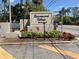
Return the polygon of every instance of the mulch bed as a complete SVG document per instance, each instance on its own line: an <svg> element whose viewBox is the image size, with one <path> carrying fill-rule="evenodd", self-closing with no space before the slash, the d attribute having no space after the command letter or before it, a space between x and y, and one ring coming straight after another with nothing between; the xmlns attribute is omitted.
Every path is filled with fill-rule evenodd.
<svg viewBox="0 0 79 59"><path fill-rule="evenodd" d="M46 38L46 40L43 39L45 38L20 38L22 39L16 38L2 38L1 40L0 38L0 43L8 42L12 43L10 42L39 42L50 41L51 39L52 42L57 41L64 41L63 39L53 38ZM76 40L74 39L70 41ZM64 40L66 41L68 40ZM49 41L49 39L50 39L50 40Z"/></svg>

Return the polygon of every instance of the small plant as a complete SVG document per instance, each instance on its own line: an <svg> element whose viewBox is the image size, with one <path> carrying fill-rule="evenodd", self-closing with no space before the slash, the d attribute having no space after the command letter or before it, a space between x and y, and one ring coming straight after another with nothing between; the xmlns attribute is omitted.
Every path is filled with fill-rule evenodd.
<svg viewBox="0 0 79 59"><path fill-rule="evenodd" d="M43 38L44 36L44 34L39 32L29 32L26 31L22 32L22 37L31 38L35 38L35 37L39 38Z"/></svg>
<svg viewBox="0 0 79 59"><path fill-rule="evenodd" d="M49 33L49 37L55 38L59 38L62 37L62 33L60 31L54 30L50 32Z"/></svg>
<svg viewBox="0 0 79 59"><path fill-rule="evenodd" d="M39 38L43 38L44 36L44 34L39 32L38 33L37 37Z"/></svg>
<svg viewBox="0 0 79 59"><path fill-rule="evenodd" d="M32 33L30 32L25 31L23 32L22 33L22 37L31 38L32 37Z"/></svg>
<svg viewBox="0 0 79 59"><path fill-rule="evenodd" d="M75 36L70 33L63 32L63 39L69 41L75 38Z"/></svg>

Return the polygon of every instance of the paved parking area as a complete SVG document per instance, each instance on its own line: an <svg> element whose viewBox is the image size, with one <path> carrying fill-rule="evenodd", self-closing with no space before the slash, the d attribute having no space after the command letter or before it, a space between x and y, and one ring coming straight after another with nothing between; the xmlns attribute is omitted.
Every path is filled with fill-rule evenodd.
<svg viewBox="0 0 79 59"><path fill-rule="evenodd" d="M78 57L79 57L79 47L78 44L77 45L72 44L72 45L66 45L66 44L63 44L63 45L62 44L59 44L59 45L58 44L57 45L55 45L57 47L57 49L53 46L51 44L27 44L27 45L2 45L0 47L2 48L17 59L79 59ZM57 49L59 49L57 50ZM58 51L58 50L60 50ZM60 52L59 52L60 51ZM60 54L61 53L61 54Z"/></svg>

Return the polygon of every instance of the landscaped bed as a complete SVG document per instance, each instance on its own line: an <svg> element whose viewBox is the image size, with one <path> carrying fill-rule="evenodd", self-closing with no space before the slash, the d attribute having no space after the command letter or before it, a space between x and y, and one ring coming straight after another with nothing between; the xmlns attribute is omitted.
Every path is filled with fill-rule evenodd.
<svg viewBox="0 0 79 59"><path fill-rule="evenodd" d="M53 39L61 41L71 41L75 39L75 36L70 33L62 32L56 30L52 30L54 31L46 32L45 37L49 39L50 37L53 41ZM22 31L22 35L21 33L22 37L20 38L26 38L24 39L30 38L32 38L35 39L33 38L38 39L43 39L44 38L44 34L40 32L32 32Z"/></svg>

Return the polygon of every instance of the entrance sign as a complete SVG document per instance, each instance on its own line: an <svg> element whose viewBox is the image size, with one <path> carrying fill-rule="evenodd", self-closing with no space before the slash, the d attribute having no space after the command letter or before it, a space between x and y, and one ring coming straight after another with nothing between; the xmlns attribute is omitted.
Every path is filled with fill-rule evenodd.
<svg viewBox="0 0 79 59"><path fill-rule="evenodd" d="M46 25L45 29L47 30L48 29L50 25L52 25L51 29L52 28L51 30L53 30L53 17L51 12L30 12L30 26L28 26L28 32L31 28L33 30L31 31L37 32L44 32L44 27L43 23L47 23L44 25ZM39 31L38 30L37 28L39 28Z"/></svg>

